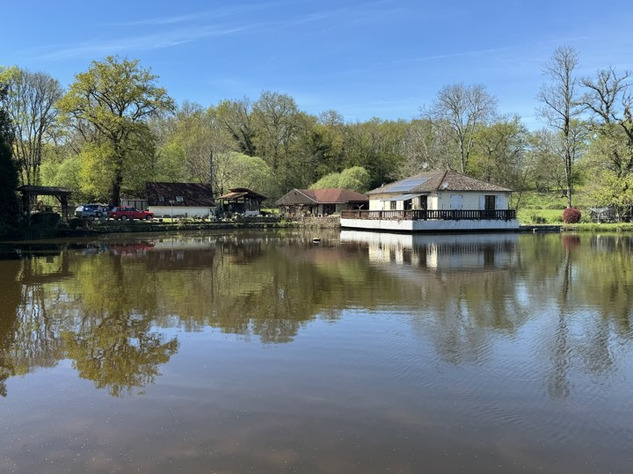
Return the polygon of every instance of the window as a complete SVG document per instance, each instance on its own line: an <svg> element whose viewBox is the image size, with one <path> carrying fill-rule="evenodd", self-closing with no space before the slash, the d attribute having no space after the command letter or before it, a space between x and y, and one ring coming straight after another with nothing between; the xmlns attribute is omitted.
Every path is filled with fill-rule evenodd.
<svg viewBox="0 0 633 474"><path fill-rule="evenodd" d="M463 209L463 195L459 194L452 194L454 195L450 195L450 209L453 210L459 210Z"/></svg>
<svg viewBox="0 0 633 474"><path fill-rule="evenodd" d="M397 205L396 201L391 201L390 204L390 208L391 210L395 210L397 209Z"/></svg>
<svg viewBox="0 0 633 474"><path fill-rule="evenodd" d="M165 201L164 196L159 196L158 199L159 202L163 202Z"/></svg>
<svg viewBox="0 0 633 474"><path fill-rule="evenodd" d="M183 202L184 200L183 196L176 196L176 202Z"/></svg>
<svg viewBox="0 0 633 474"><path fill-rule="evenodd" d="M496 208L496 196L494 195L485 195L484 198L484 210L495 210Z"/></svg>

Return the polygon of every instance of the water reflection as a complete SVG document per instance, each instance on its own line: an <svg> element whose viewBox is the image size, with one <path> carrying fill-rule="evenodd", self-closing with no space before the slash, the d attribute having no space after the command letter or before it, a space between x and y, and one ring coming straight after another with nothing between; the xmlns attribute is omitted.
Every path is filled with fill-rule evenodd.
<svg viewBox="0 0 633 474"><path fill-rule="evenodd" d="M337 321L349 310L386 314L406 312L419 345L430 343L439 359L454 365L490 363L501 341L522 338L531 352L546 355L547 363L533 357L523 362L522 371L542 372L550 397L563 398L571 394L573 374L578 370L606 378L618 367L618 346L630 341L633 286L631 275L631 239L626 237L532 236L505 234L446 236L401 235L346 231L314 240L308 235L245 232L194 236L160 236L30 245L4 254L13 258L0 261L1 292L0 329L0 393L6 396L6 379L43 367L51 367L68 358L79 375L115 396L141 391L160 375L160 369L179 349L178 337L165 335L165 327L198 332L210 327L250 342L254 338L265 344L290 343L313 320ZM555 322L545 330L532 330L543 319Z"/></svg>
<svg viewBox="0 0 633 474"><path fill-rule="evenodd" d="M342 242L363 245L367 248L369 260L373 262L394 262L441 271L498 268L506 268L516 263L516 248L518 240L518 235L513 233L501 234L434 235L410 234L391 234L356 231L341 231L340 238Z"/></svg>
<svg viewBox="0 0 633 474"><path fill-rule="evenodd" d="M627 236L520 235L412 236L336 233L330 235L295 232L233 232L220 234L175 236L137 235L9 248L0 259L0 391L4 418L0 435L0 471L41 472L149 471L226 472L417 472L422 464L431 472L549 472L556 465L560 472L625 472L630 466L630 394L633 389L632 272L632 239Z"/></svg>
<svg viewBox="0 0 633 474"><path fill-rule="evenodd" d="M480 363L490 357L493 341L499 333L514 335L529 317L529 304L516 289L515 275L520 261L518 248L519 236L513 233L503 234L436 235L407 235L346 231L341 233L341 241L366 248L371 265L396 278L411 288L408 293L417 297L415 301L410 302L412 309L419 316L411 320L413 328L422 340L430 339L439 357L451 364Z"/></svg>
<svg viewBox="0 0 633 474"><path fill-rule="evenodd" d="M523 236L512 234L457 236L421 236L343 232L340 240L367 248L369 262L408 284L419 287L421 317L411 322L421 339L430 338L438 355L445 361L456 364L480 364L494 357L495 341L500 333L512 338L532 338L533 354L547 354L549 365L543 368L541 361L533 357L520 362L525 379L542 370L549 395L554 398L564 398L570 394L573 384L572 380L579 370L603 379L617 371L613 355L620 352L622 340L631 341L631 306L633 294L631 271L631 238L569 235ZM522 335L537 318L552 318L555 322L548 332Z"/></svg>

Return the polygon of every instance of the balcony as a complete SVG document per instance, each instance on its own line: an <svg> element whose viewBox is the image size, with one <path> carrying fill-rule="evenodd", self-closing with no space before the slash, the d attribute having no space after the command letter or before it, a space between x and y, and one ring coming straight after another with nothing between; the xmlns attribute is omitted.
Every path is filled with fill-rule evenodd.
<svg viewBox="0 0 633 474"><path fill-rule="evenodd" d="M404 220L416 221L425 220L488 220L502 220L507 221L516 219L516 210L368 210L346 210L341 212L341 218L348 219L383 220L395 220L399 221Z"/></svg>

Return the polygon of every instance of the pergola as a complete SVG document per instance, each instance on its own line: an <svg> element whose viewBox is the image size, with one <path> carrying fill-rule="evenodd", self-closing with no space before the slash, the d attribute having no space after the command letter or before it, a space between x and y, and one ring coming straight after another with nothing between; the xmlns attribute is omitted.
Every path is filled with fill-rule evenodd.
<svg viewBox="0 0 633 474"><path fill-rule="evenodd" d="M226 207L229 212L233 212L244 213L248 211L255 211L259 214L262 201L266 200L267 197L247 188L231 188L229 193L223 195L217 198Z"/></svg>
<svg viewBox="0 0 633 474"><path fill-rule="evenodd" d="M68 199L72 192L68 189L60 187L37 186L31 185L25 185L18 188L16 190L22 194L22 210L26 216L30 216L31 212L31 203L39 196L54 196L61 203L62 216L64 220L68 220Z"/></svg>

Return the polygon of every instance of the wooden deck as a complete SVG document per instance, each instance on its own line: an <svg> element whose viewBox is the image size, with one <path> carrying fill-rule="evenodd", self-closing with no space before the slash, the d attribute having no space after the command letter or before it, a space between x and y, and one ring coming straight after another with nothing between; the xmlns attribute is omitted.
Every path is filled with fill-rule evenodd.
<svg viewBox="0 0 633 474"><path fill-rule="evenodd" d="M390 220L507 220L516 219L516 210L368 210L347 210L341 212L341 218L346 219Z"/></svg>

